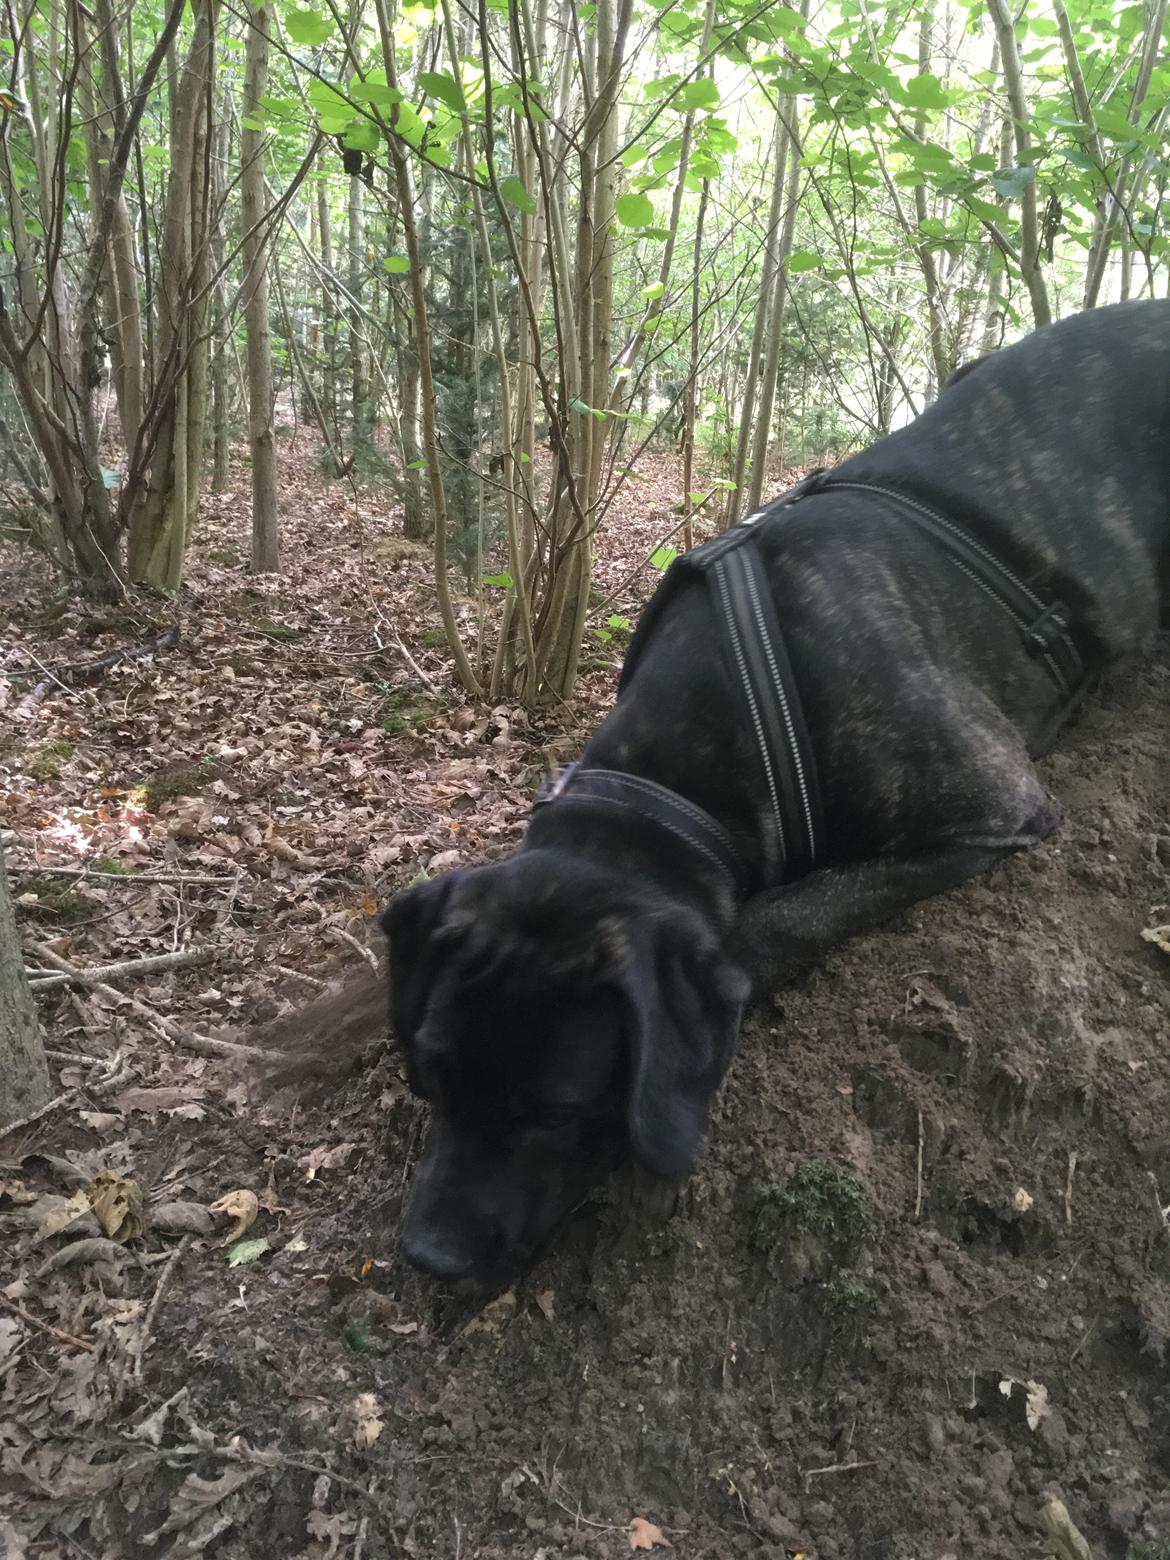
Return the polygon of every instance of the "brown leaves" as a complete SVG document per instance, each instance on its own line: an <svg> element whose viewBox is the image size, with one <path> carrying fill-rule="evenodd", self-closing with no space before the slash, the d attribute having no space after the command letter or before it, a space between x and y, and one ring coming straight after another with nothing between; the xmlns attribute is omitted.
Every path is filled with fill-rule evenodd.
<svg viewBox="0 0 1170 1560"><path fill-rule="evenodd" d="M214 1214L232 1218L235 1222L223 1238L223 1245L230 1245L242 1237L253 1224L259 1212L259 1202L255 1193L247 1189L239 1189L226 1194L211 1205L210 1211Z"/></svg>
<svg viewBox="0 0 1170 1560"><path fill-rule="evenodd" d="M111 1171L102 1171L95 1176L86 1192L98 1220L107 1235L120 1243L140 1238L144 1229L142 1192L137 1182Z"/></svg>
<svg viewBox="0 0 1170 1560"><path fill-rule="evenodd" d="M631 1550L651 1550L657 1547L672 1547L671 1541L665 1537L660 1528L641 1517L635 1516L630 1523L628 1533Z"/></svg>

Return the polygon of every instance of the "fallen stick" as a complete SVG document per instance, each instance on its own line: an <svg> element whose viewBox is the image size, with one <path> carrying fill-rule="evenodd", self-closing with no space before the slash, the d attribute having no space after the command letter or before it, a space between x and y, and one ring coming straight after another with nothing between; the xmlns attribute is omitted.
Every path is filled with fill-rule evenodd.
<svg viewBox="0 0 1170 1560"><path fill-rule="evenodd" d="M0 1139L36 1122L61 1106L72 1102L76 1097L76 1090L69 1090L54 1098L40 1109L14 1121L0 1125Z"/></svg>
<svg viewBox="0 0 1170 1560"><path fill-rule="evenodd" d="M0 1293L0 1303L30 1325L51 1335L61 1341L87 1352L93 1352L93 1345L79 1338L42 1321L19 1305Z"/></svg>
<svg viewBox="0 0 1170 1560"><path fill-rule="evenodd" d="M180 638L179 624L173 624L149 640L137 645L128 646L92 662L67 663L54 667L35 666L7 671L4 675L11 681L34 675L39 671L45 674L45 682L66 678L87 681L126 662L142 659L175 648Z"/></svg>
<svg viewBox="0 0 1170 1560"><path fill-rule="evenodd" d="M329 934L339 940L343 941L353 949L367 964L376 977L380 974L376 957L371 949L362 943L348 931L339 927L332 927Z"/></svg>
<svg viewBox="0 0 1170 1560"><path fill-rule="evenodd" d="M34 945L34 952L37 959L69 976L77 983L127 1007L173 1042L198 1054L239 1058L270 1058L271 1054L258 1048L198 1035L185 1029L173 1020L155 1012L143 1003L79 969L44 946Z"/></svg>
<svg viewBox="0 0 1170 1560"><path fill-rule="evenodd" d="M87 979L105 981L125 975L144 975L172 969L188 968L211 962L217 950L204 948L136 958L87 969L83 973ZM48 975L36 970L26 970L31 988L36 994L58 989L73 982L76 978L64 973Z"/></svg>
<svg viewBox="0 0 1170 1560"><path fill-rule="evenodd" d="M19 866L9 863L8 870L12 876L56 876L80 879L102 879L130 885L157 884L174 884L234 887L239 881L239 877L174 873L139 873L56 866Z"/></svg>

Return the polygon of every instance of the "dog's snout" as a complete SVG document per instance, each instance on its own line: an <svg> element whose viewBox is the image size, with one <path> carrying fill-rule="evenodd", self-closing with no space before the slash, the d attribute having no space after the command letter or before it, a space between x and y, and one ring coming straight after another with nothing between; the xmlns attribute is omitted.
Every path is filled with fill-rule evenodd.
<svg viewBox="0 0 1170 1560"><path fill-rule="evenodd" d="M461 1239L459 1231L428 1225L423 1225L415 1228L408 1228L403 1237L403 1252L409 1262L418 1269L444 1282L454 1283L471 1276L475 1264L475 1258L468 1242Z"/></svg>

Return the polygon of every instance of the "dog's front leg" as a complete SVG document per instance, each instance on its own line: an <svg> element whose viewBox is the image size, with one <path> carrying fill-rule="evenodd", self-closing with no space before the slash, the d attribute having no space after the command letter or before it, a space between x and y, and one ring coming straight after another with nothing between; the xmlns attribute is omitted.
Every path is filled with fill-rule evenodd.
<svg viewBox="0 0 1170 1560"><path fill-rule="evenodd" d="M819 870L794 883L758 894L744 904L726 942L726 949L751 979L753 998L763 997L792 979L848 938L874 929L914 903L953 888L992 868L1033 840L1016 839L1004 845L956 842L911 856L878 858L855 865Z"/></svg>

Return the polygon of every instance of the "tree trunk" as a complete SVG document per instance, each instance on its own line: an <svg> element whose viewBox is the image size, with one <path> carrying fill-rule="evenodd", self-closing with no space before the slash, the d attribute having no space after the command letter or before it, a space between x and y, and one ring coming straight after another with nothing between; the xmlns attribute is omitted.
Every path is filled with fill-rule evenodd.
<svg viewBox="0 0 1170 1560"><path fill-rule="evenodd" d="M752 462L746 507L749 513L760 508L767 471L769 443L788 293L787 267L794 239L800 176L800 161L794 142L797 108L796 98L783 99L779 118L783 123L790 165L787 180L782 230L778 240L774 293L770 306L767 328L765 358L759 384L759 398L752 452Z"/></svg>
<svg viewBox="0 0 1170 1560"><path fill-rule="evenodd" d="M739 428L731 486L727 494L724 524L729 527L740 518L749 450L752 439L757 389L764 349L765 335L776 275L786 182L787 159L790 136L778 103L774 126L775 146L772 189L768 214L758 296L739 420Z"/></svg>
<svg viewBox="0 0 1170 1560"><path fill-rule="evenodd" d="M133 580L157 590L173 592L181 582L183 563L199 489L203 426L206 411L208 352L203 326L207 311L205 297L210 236L206 113L212 100L217 0L196 0L194 34L173 95L171 171L159 258L157 305L155 403L159 429L152 461L147 499L139 521L131 519L128 566Z"/></svg>
<svg viewBox="0 0 1170 1560"><path fill-rule="evenodd" d="M252 127L261 116L268 71L268 32L271 14L264 0L250 8L247 36L241 138L241 206L244 237L245 297L250 444L252 476L252 527L251 570L256 573L277 573L280 565L276 499L276 465L273 420L273 380L269 322L268 249L263 224L265 205L265 130Z"/></svg>
<svg viewBox="0 0 1170 1560"><path fill-rule="evenodd" d="M50 1079L33 999L24 970L24 962L14 917L2 851L0 851L0 1128L40 1109L51 1097Z"/></svg>
<svg viewBox="0 0 1170 1560"><path fill-rule="evenodd" d="M353 452L357 464L370 447L372 429L371 402L367 368L367 352L361 306L363 286L365 239L364 183L359 175L350 177L348 204L348 257L347 287L351 300L348 313L349 329L349 358Z"/></svg>
<svg viewBox="0 0 1170 1560"><path fill-rule="evenodd" d="M1025 93L1023 68L1015 35L1016 14L1006 0L989 0L989 11L995 24L1007 92L1012 114L1016 157L1019 165L1035 167L1030 127L1030 117ZM1030 297L1034 323L1037 328L1051 323L1051 310L1044 276L1040 266L1041 257L1036 182L1035 178L1024 187L1021 198L1021 272Z"/></svg>

